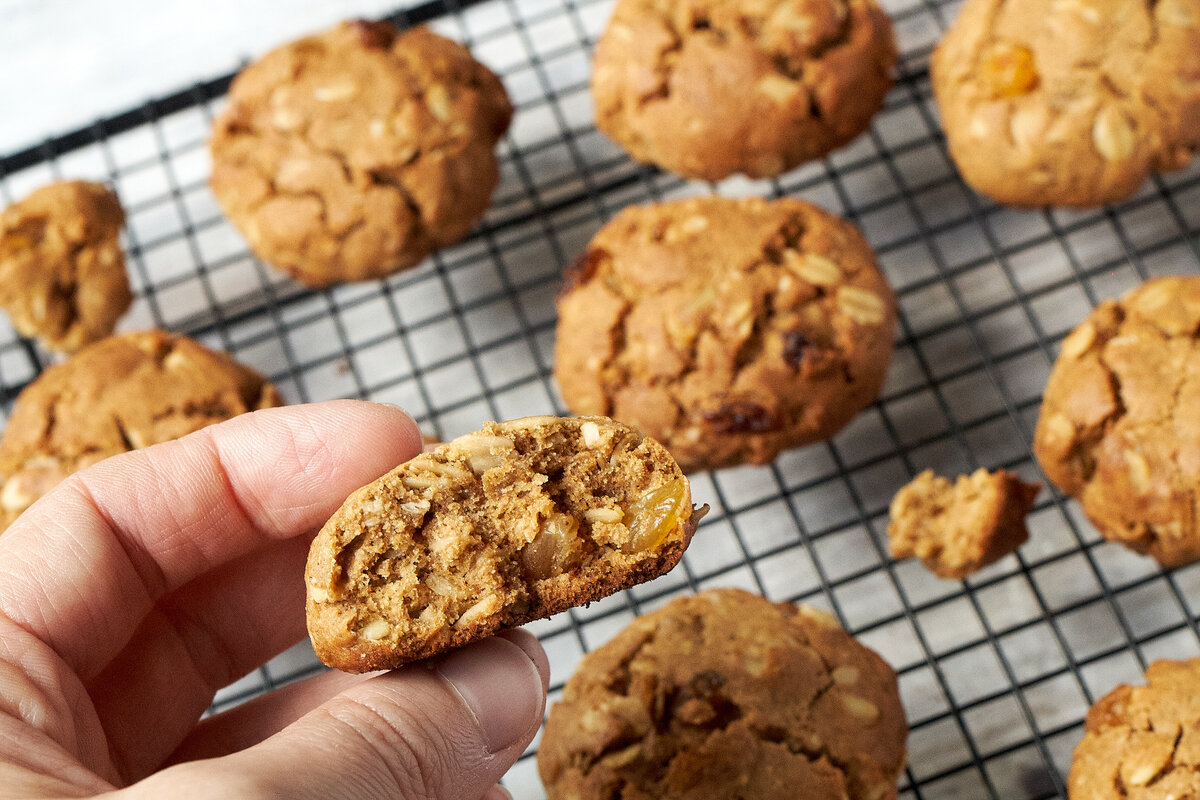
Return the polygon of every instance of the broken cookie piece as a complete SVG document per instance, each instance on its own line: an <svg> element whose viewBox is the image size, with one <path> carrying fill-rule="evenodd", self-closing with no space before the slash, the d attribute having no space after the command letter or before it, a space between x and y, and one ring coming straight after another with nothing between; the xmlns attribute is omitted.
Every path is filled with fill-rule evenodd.
<svg viewBox="0 0 1200 800"><path fill-rule="evenodd" d="M961 579L1016 550L1029 537L1024 518L1030 511L1041 485L1023 481L1015 474L1002 470L993 473L980 468L970 475L961 475L953 482L928 470L921 473L895 495L890 508L891 520L887 530L893 558L919 557L928 569L943 578Z"/></svg>
<svg viewBox="0 0 1200 800"><path fill-rule="evenodd" d="M880 656L854 639L830 614L812 607L773 602L739 589L713 589L673 600L663 608L635 620L608 643L585 656L564 688L562 701L551 707L538 753L539 772L550 800L608 800L619 797L664 800L728 800L732 798L803 798L807 800L887 800L897 797L896 779L905 762L906 723L894 671Z"/></svg>
<svg viewBox="0 0 1200 800"><path fill-rule="evenodd" d="M308 627L315 651L325 664L350 672L392 668L608 595L666 572L678 562L703 512L693 509L688 481L664 447L636 430L606 418L532 417L493 424L422 454L352 494L313 540L306 571Z"/></svg>

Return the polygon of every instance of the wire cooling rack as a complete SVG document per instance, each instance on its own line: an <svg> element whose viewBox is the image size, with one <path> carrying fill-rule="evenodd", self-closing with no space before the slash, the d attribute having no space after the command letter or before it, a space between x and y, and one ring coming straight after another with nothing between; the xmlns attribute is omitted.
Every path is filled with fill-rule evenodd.
<svg viewBox="0 0 1200 800"><path fill-rule="evenodd" d="M1029 449L1041 393L1061 337L1097 303L1153 275L1200 272L1200 167L1152 179L1128 202L1097 211L1017 211L993 205L964 188L947 157L926 75L929 52L957 9L938 0L890 0L901 48L898 82L869 132L830 158L765 182L731 179L716 187L722 194L798 195L841 214L863 228L900 300L897 348L881 398L830 442L789 452L769 466L695 475L693 494L713 508L680 566L667 576L611 598L531 625L551 656L553 702L584 653L604 643L635 616L700 587L737 585L777 599L824 606L896 668L911 729L902 798L1039 798L1065 796L1064 779L1089 704L1121 681L1136 682L1151 659L1199 655L1200 565L1169 572L1098 537L1074 504L1046 489L1030 518L1031 539L1021 550L963 582L938 580L915 562L889 559L884 532L890 497L911 475L927 466L950 476L979 466L1004 467L1039 480ZM453 437L492 419L565 411L551 380L554 304L560 273L602 223L626 204L681 197L711 190L633 163L594 129L587 85L589 52L610 13L611 0L446 1L420 5L394 17L402 26L423 22L466 44L504 79L518 112L502 148L502 179L486 219L465 241L388 280L313 292L253 260L208 191L207 134L231 77L223 76L0 159L0 200L6 203L57 177L110 180L128 209L127 250L137 300L121 329L157 326L191 335L270 375L290 403L355 396L403 405L433 436ZM322 669L304 643L218 694L214 711ZM50 359L0 321L0 387L5 407ZM504 780L518 798L543 798L533 758L536 743Z"/></svg>

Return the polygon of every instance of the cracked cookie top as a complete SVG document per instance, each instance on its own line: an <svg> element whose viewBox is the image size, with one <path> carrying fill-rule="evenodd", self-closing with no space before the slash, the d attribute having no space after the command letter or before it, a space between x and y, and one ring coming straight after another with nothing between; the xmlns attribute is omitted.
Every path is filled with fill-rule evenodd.
<svg viewBox="0 0 1200 800"><path fill-rule="evenodd" d="M430 253L463 237L487 209L499 176L494 147L511 122L512 108L501 82L462 47L421 27L399 33L391 24L356 21L278 48L241 72L230 87L228 108L216 121L210 145L213 159L212 188L220 203L259 257L312 286L379 278L413 266Z"/></svg>
<svg viewBox="0 0 1200 800"><path fill-rule="evenodd" d="M1047 385L1034 438L1034 451L1045 473L1062 491L1078 499L1087 515L1105 537L1156 558L1163 566L1177 566L1200 558L1200 530L1197 526L1197 488L1200 476L1200 277L1172 277L1150 280L1119 298L1102 303L1064 339Z"/></svg>
<svg viewBox="0 0 1200 800"><path fill-rule="evenodd" d="M538 768L551 800L598 800L616 797L702 800L741 797L764 800L823 799L888 800L897 796L895 781L905 762L906 723L894 672L876 653L854 640L829 614L808 606L774 603L739 589L717 589L674 600L659 610L636 619L608 643L586 655L564 688L562 701L551 707L538 752Z"/></svg>
<svg viewBox="0 0 1200 800"><path fill-rule="evenodd" d="M1150 664L1145 673L1146 686L1120 685L1095 703L1087 715L1084 736L1075 749L1068 778L1068 792L1071 800L1165 800L1200 796L1200 659L1178 661L1162 660Z"/></svg>
<svg viewBox="0 0 1200 800"><path fill-rule="evenodd" d="M186 337L153 330L115 335L86 347L61 364L49 367L18 395L0 443L0 530L9 525L21 512L69 474L113 455L169 440L245 412L282 404L278 393L261 376L222 353L215 352Z"/></svg>
<svg viewBox="0 0 1200 800"><path fill-rule="evenodd" d="M810 204L797 200L729 199L714 196L624 209L598 232L569 273L558 306L554 372L564 400L575 413L607 415L635 425L664 444L686 471L769 461L785 449L830 437L877 397L894 345L895 299L862 235L850 224Z"/></svg>
<svg viewBox="0 0 1200 800"><path fill-rule="evenodd" d="M603 597L666 572L679 561L704 511L692 509L689 483L662 445L609 418L566 418L542 416L493 423L419 455L351 495L313 540L306 569L308 627L316 654L329 666L352 672L391 668Z"/></svg>
<svg viewBox="0 0 1200 800"><path fill-rule="evenodd" d="M653 163L687 177L718 180L739 171L754 177L769 177L826 154L864 132L892 85L896 50L890 19L872 0L618 0L611 21L595 46L592 83L597 126L640 161Z"/></svg>
<svg viewBox="0 0 1200 800"><path fill-rule="evenodd" d="M968 0L931 59L931 76L951 154L965 180L978 191L1002 203L1024 206L1055 205L1085 207L1118 201L1132 194L1151 172L1184 168L1200 148L1200 0Z"/></svg>
<svg viewBox="0 0 1200 800"><path fill-rule="evenodd" d="M133 301L119 239L125 217L116 195L102 184L71 180L43 187L0 213L0 304L9 314L14 328L24 336L37 337L49 349L70 352L111 334L117 321Z"/></svg>

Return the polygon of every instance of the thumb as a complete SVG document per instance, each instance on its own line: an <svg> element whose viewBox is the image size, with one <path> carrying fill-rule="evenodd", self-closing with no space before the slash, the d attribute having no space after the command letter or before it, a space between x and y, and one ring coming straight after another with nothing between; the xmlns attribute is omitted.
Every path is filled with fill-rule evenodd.
<svg viewBox="0 0 1200 800"><path fill-rule="evenodd" d="M259 744L228 756L176 765L121 792L129 800L166 797L191 798L224 797L370 800L399 797L426 800L478 800L494 786L531 741L542 720L549 677L548 659L535 637L525 631L513 630L458 650L442 660L402 668L355 684Z"/></svg>

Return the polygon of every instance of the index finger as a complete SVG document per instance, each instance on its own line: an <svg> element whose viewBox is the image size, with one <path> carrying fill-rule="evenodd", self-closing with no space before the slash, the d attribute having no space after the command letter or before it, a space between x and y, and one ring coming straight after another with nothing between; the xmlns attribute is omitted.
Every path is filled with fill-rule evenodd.
<svg viewBox="0 0 1200 800"><path fill-rule="evenodd" d="M157 599L201 575L272 542L315 531L353 491L421 451L421 438L411 418L396 408L357 401L334 402L259 411L201 430L182 439L112 458L69 478L28 509L0 538L0 612L48 644L83 678L93 676L125 645Z"/></svg>

